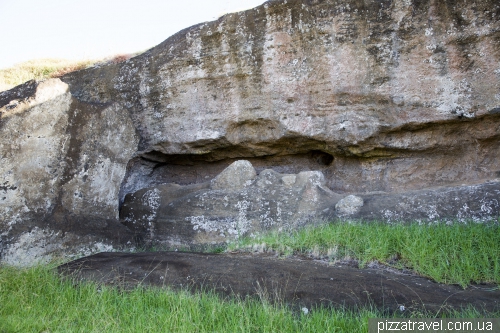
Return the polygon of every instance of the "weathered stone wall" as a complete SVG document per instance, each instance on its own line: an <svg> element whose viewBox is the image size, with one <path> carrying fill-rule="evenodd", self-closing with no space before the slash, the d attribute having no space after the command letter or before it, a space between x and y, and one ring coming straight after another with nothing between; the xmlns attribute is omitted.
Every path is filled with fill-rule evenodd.
<svg viewBox="0 0 500 333"><path fill-rule="evenodd" d="M16 89L20 94L17 98L1 99L13 91L0 94L1 110L0 129L2 136L0 143L1 160L0 165L1 184L0 191L0 221L1 241L0 252L4 262L16 264L27 264L35 261L51 259L50 253L75 255L109 249L131 239L131 233L118 222L119 186L125 174L127 163L137 149L138 137L128 113L116 105L86 104L73 98L66 83L58 79L53 79L37 84L29 83ZM28 90L23 96L22 89Z"/></svg>
<svg viewBox="0 0 500 333"><path fill-rule="evenodd" d="M390 191L461 182L475 182L497 176L500 152L497 144L500 95L499 4L495 1L351 1L273 1L249 11L227 15L216 21L195 26L180 32L146 53L119 66L102 68L67 76L73 94L82 100L103 103L117 100L129 110L141 136L139 156L147 157L152 150L175 166L177 155L189 155L205 163L230 159L304 154L314 150L331 154L336 159L325 172L330 188L340 191ZM138 182L150 169L135 164L128 178Z"/></svg>
<svg viewBox="0 0 500 333"><path fill-rule="evenodd" d="M264 169L293 174L309 170L322 171L329 190L346 196L352 193L362 196L377 191L391 195L438 186L480 185L500 178L500 3L495 0L464 1L412 0L281 0L268 2L252 10L226 15L217 20L185 29L149 51L124 63L98 66L38 85L30 83L0 95L1 119L0 207L2 243L0 247L3 260L10 260L21 236L57 234L61 237L91 237L80 243L101 238L105 244L125 244L132 233L118 222L118 210L127 194L171 182L184 185L206 183L236 160L248 159L259 173ZM498 206L492 205L490 216L498 216ZM365 205L359 213L371 216ZM456 216L457 210L439 214Z"/></svg>

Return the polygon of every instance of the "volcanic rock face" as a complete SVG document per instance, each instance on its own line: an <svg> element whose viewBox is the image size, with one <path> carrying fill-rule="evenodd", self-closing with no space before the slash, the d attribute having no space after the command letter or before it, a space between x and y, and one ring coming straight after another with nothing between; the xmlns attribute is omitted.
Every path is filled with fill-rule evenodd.
<svg viewBox="0 0 500 333"><path fill-rule="evenodd" d="M2 93L0 127L1 132L0 193L0 253L4 262L19 265L29 264L38 260L50 259L49 253L72 255L90 254L96 251L109 250L115 246L132 240L130 231L118 222L118 203L119 185L125 175L127 163L135 151L138 139L130 118L115 105L82 104L72 97L67 84L57 78L37 84L30 83L16 88L21 96L11 100L7 105L2 98L12 92ZM28 93L22 97L23 90Z"/></svg>
<svg viewBox="0 0 500 333"><path fill-rule="evenodd" d="M298 174L281 174L269 169L263 171L257 176L254 167L247 161L237 161L232 164L212 181L200 184L182 186L175 184L160 185L156 187L143 189L126 196L121 212L121 218L127 226L135 232L143 242L153 242L174 245L184 245L223 242L244 236L252 236L266 230L274 229L290 231L306 224L318 223L335 215L333 204L342 197L325 187L324 175L318 171L305 171Z"/></svg>
<svg viewBox="0 0 500 333"><path fill-rule="evenodd" d="M127 194L172 183L200 189L236 160L248 160L259 175L268 168L284 175L316 170L324 175L324 187L343 196L354 194L365 201L351 216L383 216L370 195L378 191L395 202L391 208L383 203L384 211L395 211L399 193L433 187L462 186L487 194L489 205L482 205L481 218L498 216L498 203L494 204L496 188L481 185L500 176L500 4L495 0L468 1L404 0L364 1L305 0L280 0L183 30L147 52L123 63L99 66L39 84L31 82L0 94L0 153L0 254L3 261L16 262L22 238L35 247L40 256L55 252L42 245L58 239L69 248L91 244L122 245L130 241L134 232L119 222L118 212ZM440 213L438 219L459 214L456 206ZM476 193L462 198L477 198Z"/></svg>

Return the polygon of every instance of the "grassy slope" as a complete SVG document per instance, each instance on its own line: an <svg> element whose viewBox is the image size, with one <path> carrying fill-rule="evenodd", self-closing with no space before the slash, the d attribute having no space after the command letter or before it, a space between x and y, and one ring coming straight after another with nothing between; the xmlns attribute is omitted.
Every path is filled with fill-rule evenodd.
<svg viewBox="0 0 500 333"><path fill-rule="evenodd" d="M68 72L85 68L95 63L97 61L73 61L57 59L40 59L24 62L16 65L10 68L0 70L0 91L7 90L32 79L37 80L41 80L52 77L56 77Z"/></svg>
<svg viewBox="0 0 500 333"><path fill-rule="evenodd" d="M91 66L97 63L116 63L124 61L135 55L116 55L107 59L91 60L79 60L81 61L58 59L38 59L20 63L10 68L4 69L0 69L0 92L6 90L10 89L29 80L41 80L49 78L58 77L70 72L83 69Z"/></svg>
<svg viewBox="0 0 500 333"><path fill-rule="evenodd" d="M156 289L136 289L130 292L125 292L88 283L75 287L68 281L63 281L45 267L23 270L4 268L0 269L0 332L171 332L306 332L310 331L333 332L347 332L366 331L366 319L378 314L368 310L358 313L343 311L336 312L316 311L306 316L275 306L253 300L223 300L210 293L192 295L187 292L174 292Z"/></svg>
<svg viewBox="0 0 500 333"><path fill-rule="evenodd" d="M487 282L500 283L500 227L498 223L485 224L469 223L471 224L456 223L451 225L441 224L422 225L416 224L403 225L403 224L392 225L381 223L331 223L321 227L309 228L291 233L272 233L254 239L246 238L229 246L230 250L240 249L253 251L272 250L283 254L304 253L319 257L326 257L333 261L351 258L359 260L362 265L375 260L399 268L409 268L422 275L427 276L439 282L466 286L473 282Z"/></svg>
<svg viewBox="0 0 500 333"><path fill-rule="evenodd" d="M373 309L362 309L358 311L338 309L334 310L318 309L307 314L282 306L269 304L266 300L246 299L222 299L209 292L194 294L156 289L136 289L130 292L126 292L89 283L82 283L76 286L70 281L60 279L49 266L24 269L0 267L0 332L206 332L367 332L367 318L392 316L401 314L385 314ZM390 262L397 267L410 266L425 275L449 282L492 281L499 283L500 229L499 224L439 225L403 225L336 223L317 228L311 228L289 234L271 234L255 239L245 239L231 245L232 249L270 249L284 253L300 252L321 256L328 256L333 260L349 257L359 259L363 263L373 260ZM445 315L453 317L482 317L484 313L471 309ZM444 314L426 313L404 313L411 317L432 317ZM496 317L500 313L486 315Z"/></svg>

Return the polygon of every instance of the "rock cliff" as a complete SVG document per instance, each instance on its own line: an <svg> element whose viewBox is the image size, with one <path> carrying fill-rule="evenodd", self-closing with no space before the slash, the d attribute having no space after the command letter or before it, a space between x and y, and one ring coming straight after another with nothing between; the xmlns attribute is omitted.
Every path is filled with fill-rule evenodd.
<svg viewBox="0 0 500 333"><path fill-rule="evenodd" d="M236 160L249 160L259 176L266 169L290 175L312 170L325 176L323 185L336 199L330 202L337 216L383 218L389 215L404 219L473 218L479 220L498 217L500 188L500 5L497 0L462 1L412 0L277 0L244 12L229 14L214 21L187 28L143 54L119 64L101 65L40 83L30 82L0 94L0 260L17 264L60 255L85 253L124 246L133 246L135 230L118 215L127 195L172 184L202 188ZM423 198L449 203L446 209L423 202ZM352 194L356 195L338 204L338 199Z"/></svg>

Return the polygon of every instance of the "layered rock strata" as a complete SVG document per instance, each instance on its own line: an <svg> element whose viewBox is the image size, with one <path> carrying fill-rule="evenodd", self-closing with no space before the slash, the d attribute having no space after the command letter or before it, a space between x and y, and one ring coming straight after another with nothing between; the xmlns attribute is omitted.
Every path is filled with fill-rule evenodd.
<svg viewBox="0 0 500 333"><path fill-rule="evenodd" d="M141 55L119 64L101 65L42 83L29 83L0 94L0 257L7 262L24 262L21 257L43 257L87 250L97 244L115 248L131 242L134 232L119 222L119 210L127 194L170 183L197 187L211 180L236 160L249 160L260 175L266 168L282 174L299 174L304 171L321 171L325 177L324 187L343 196L355 194L366 202L359 211L376 201L362 196L370 192L391 196L433 187L481 186L500 177L500 4L494 0L467 1L407 0L360 1L310 0L278 0L241 13L228 14L214 21L187 28ZM498 206L491 204L490 213L481 215L481 219L498 217ZM18 253L30 243L34 252ZM457 211L438 214L456 216Z"/></svg>

